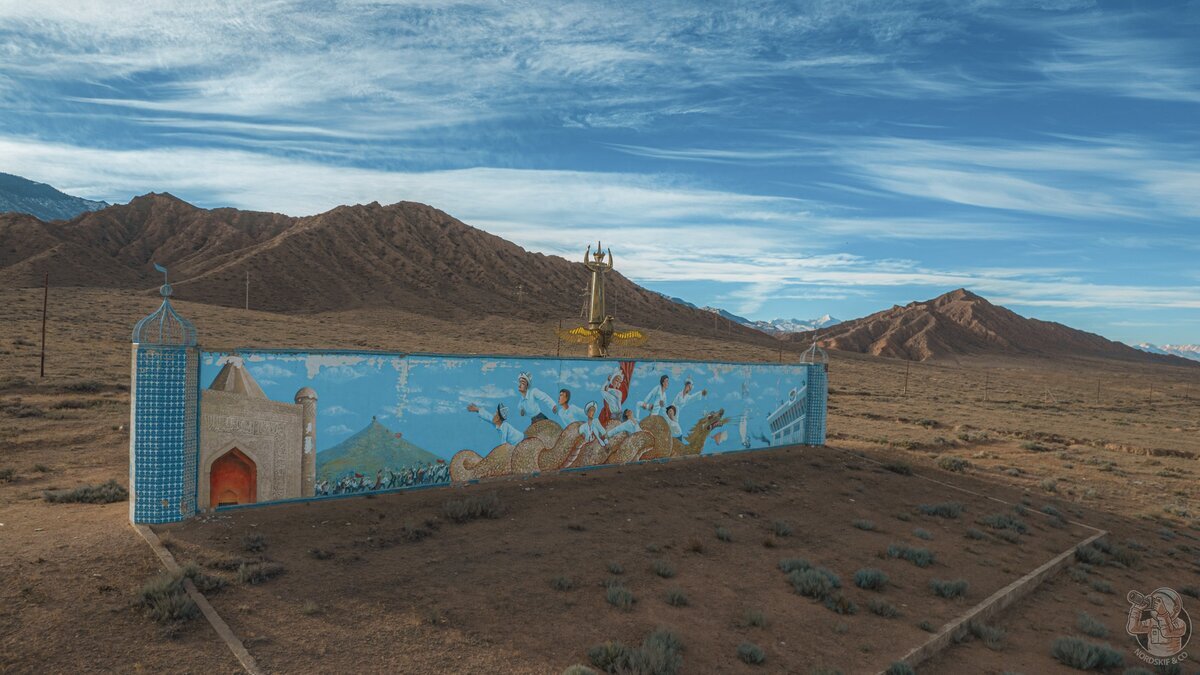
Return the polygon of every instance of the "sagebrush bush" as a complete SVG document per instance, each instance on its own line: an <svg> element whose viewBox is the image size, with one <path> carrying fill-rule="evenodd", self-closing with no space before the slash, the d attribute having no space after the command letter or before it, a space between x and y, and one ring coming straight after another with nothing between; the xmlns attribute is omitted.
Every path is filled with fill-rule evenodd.
<svg viewBox="0 0 1200 675"><path fill-rule="evenodd" d="M606 601L611 605L625 611L630 611L636 601L633 593L619 583L606 586Z"/></svg>
<svg viewBox="0 0 1200 675"><path fill-rule="evenodd" d="M752 643L744 642L738 646L737 650L738 658L745 663L753 665L758 665L764 663L766 659L765 651L760 647Z"/></svg>
<svg viewBox="0 0 1200 675"><path fill-rule="evenodd" d="M874 614L886 618L895 618L899 613L895 606L879 598L873 598L868 601L868 609Z"/></svg>
<svg viewBox="0 0 1200 675"><path fill-rule="evenodd" d="M885 675L916 675L915 671L909 664L898 661L891 664L885 672Z"/></svg>
<svg viewBox="0 0 1200 675"><path fill-rule="evenodd" d="M98 485L89 485L67 490L43 491L43 497L47 502L56 503L84 503L103 504L119 502L128 500L128 491L114 480L110 480L105 483Z"/></svg>
<svg viewBox="0 0 1200 675"><path fill-rule="evenodd" d="M940 597L948 599L953 599L965 595L968 587L968 582L964 580L947 580L931 579L929 585L934 594Z"/></svg>
<svg viewBox="0 0 1200 675"><path fill-rule="evenodd" d="M0 469L0 482L11 482L15 476L15 470L10 467Z"/></svg>
<svg viewBox="0 0 1200 675"><path fill-rule="evenodd" d="M262 562L258 563L244 563L238 568L237 575L238 582L243 584L254 585L260 584L284 573L285 569L283 565L273 562Z"/></svg>
<svg viewBox="0 0 1200 675"><path fill-rule="evenodd" d="M669 630L660 628L649 635L639 648L631 648L619 642L613 641L595 646L588 650L588 657L592 664L604 672L637 675L676 675L682 666L683 645L681 640Z"/></svg>
<svg viewBox="0 0 1200 675"><path fill-rule="evenodd" d="M957 502L946 502L935 504L922 504L918 506L918 510L925 515L935 516L950 519L958 518L964 510L963 505Z"/></svg>
<svg viewBox="0 0 1200 675"><path fill-rule="evenodd" d="M227 583L224 578L207 574L195 562L189 562L182 569L182 576L191 580L198 590L202 593L211 593L216 592L223 588Z"/></svg>
<svg viewBox="0 0 1200 675"><path fill-rule="evenodd" d="M986 538L985 533L980 530L976 528L968 528L965 533L965 537L969 539L976 540L981 540Z"/></svg>
<svg viewBox="0 0 1200 675"><path fill-rule="evenodd" d="M619 563L614 561L607 564L607 569L610 574L619 575L624 573L623 566Z"/></svg>
<svg viewBox="0 0 1200 675"><path fill-rule="evenodd" d="M182 582L183 576L163 573L141 586L140 601L149 616L155 621L161 624L172 624L186 622L199 614L198 608L183 588Z"/></svg>
<svg viewBox="0 0 1200 675"><path fill-rule="evenodd" d="M243 549L248 552L262 552L267 546L267 541L264 535L257 533L252 533L245 536L243 540Z"/></svg>
<svg viewBox="0 0 1200 675"><path fill-rule="evenodd" d="M911 465L900 461L893 461L881 465L884 469L900 475L910 476L913 473Z"/></svg>
<svg viewBox="0 0 1200 675"><path fill-rule="evenodd" d="M853 522L853 526L858 529L866 531L874 531L876 527L875 523L869 520L864 519L860 519Z"/></svg>
<svg viewBox="0 0 1200 675"><path fill-rule="evenodd" d="M598 675L597 671L581 664L575 664L566 668L561 675Z"/></svg>
<svg viewBox="0 0 1200 675"><path fill-rule="evenodd" d="M910 547L904 544L893 544L888 547L887 552L887 557L904 559L921 568L927 567L933 563L935 559L934 554L927 549Z"/></svg>
<svg viewBox="0 0 1200 675"><path fill-rule="evenodd" d="M768 624L764 614L761 610L746 610L743 614L740 624L745 627L764 627Z"/></svg>
<svg viewBox="0 0 1200 675"><path fill-rule="evenodd" d="M987 648L996 651L1004 650L1006 636L1006 631L998 627L988 625L980 621L971 621L968 625L968 629L972 635L981 640Z"/></svg>
<svg viewBox="0 0 1200 675"><path fill-rule="evenodd" d="M789 536L792 532L790 524L785 521L777 520L772 523L772 531L776 536L783 537Z"/></svg>
<svg viewBox="0 0 1200 675"><path fill-rule="evenodd" d="M456 523L463 523L473 520L484 518L492 519L499 518L504 512L504 506L495 492L482 495L473 495L457 500L449 500L444 503L442 509L443 516Z"/></svg>
<svg viewBox="0 0 1200 675"><path fill-rule="evenodd" d="M679 588L672 588L667 591L666 596L666 603L675 607L680 607L687 606L689 602L687 597L683 590Z"/></svg>
<svg viewBox="0 0 1200 675"><path fill-rule="evenodd" d="M329 550L317 548L309 549L310 556L318 560L327 560L332 558L335 556L335 552Z"/></svg>
<svg viewBox="0 0 1200 675"><path fill-rule="evenodd" d="M1100 645L1086 642L1075 637L1061 637L1053 641L1051 648L1051 655L1057 660L1067 666L1081 670L1103 670L1120 666L1124 664L1124 658L1121 653L1112 649L1108 644Z"/></svg>
<svg viewBox="0 0 1200 675"><path fill-rule="evenodd" d="M1110 583L1101 579L1093 579L1090 585L1093 589L1101 593L1110 594L1114 594L1114 589Z"/></svg>
<svg viewBox="0 0 1200 675"><path fill-rule="evenodd" d="M867 590L880 590L886 587L889 579L887 575L881 570L873 568L864 568L859 570L855 573L854 582L857 587Z"/></svg>
<svg viewBox="0 0 1200 675"><path fill-rule="evenodd" d="M743 491L750 493L759 493L768 491L771 489L770 485L758 483L751 479L745 479L742 486Z"/></svg>
<svg viewBox="0 0 1200 675"><path fill-rule="evenodd" d="M1107 627L1099 620L1085 612L1080 612L1077 618L1076 627L1082 632L1090 637L1101 638L1107 637L1108 633Z"/></svg>
<svg viewBox="0 0 1200 675"><path fill-rule="evenodd" d="M914 536L920 539L925 540L930 540L934 537L930 532L922 528L915 528L913 531Z"/></svg>
<svg viewBox="0 0 1200 675"><path fill-rule="evenodd" d="M727 529L723 527L717 527L715 532L716 536L720 541L727 542L732 542L733 538L731 532Z"/></svg>
<svg viewBox="0 0 1200 675"><path fill-rule="evenodd" d="M811 568L812 566L808 560L800 558L788 558L780 560L778 565L780 570L785 573L790 573L797 570L805 570Z"/></svg>
<svg viewBox="0 0 1200 675"><path fill-rule="evenodd" d="M995 530L1012 530L1020 534L1025 534L1028 530L1027 525L1017 517L1006 513L997 513L981 518L978 522Z"/></svg>
<svg viewBox="0 0 1200 675"><path fill-rule="evenodd" d="M825 607L839 614L846 615L858 614L858 606L839 592L833 592L825 598L823 603Z"/></svg>
<svg viewBox="0 0 1200 675"><path fill-rule="evenodd" d="M1076 547L1074 555L1077 561L1091 565L1102 565L1105 561L1105 557L1103 553L1091 545L1081 545Z"/></svg>
<svg viewBox="0 0 1200 675"><path fill-rule="evenodd" d="M664 578L671 578L675 576L675 570L671 564L663 560L655 560L652 565L652 571L658 576Z"/></svg>
<svg viewBox="0 0 1200 675"><path fill-rule="evenodd" d="M937 463L938 467L944 470L952 472L962 472L971 466L970 462L963 458L948 456L944 456L939 458Z"/></svg>
<svg viewBox="0 0 1200 675"><path fill-rule="evenodd" d="M559 591L569 591L575 589L575 581L568 577L560 576L552 579L550 584L553 589Z"/></svg>

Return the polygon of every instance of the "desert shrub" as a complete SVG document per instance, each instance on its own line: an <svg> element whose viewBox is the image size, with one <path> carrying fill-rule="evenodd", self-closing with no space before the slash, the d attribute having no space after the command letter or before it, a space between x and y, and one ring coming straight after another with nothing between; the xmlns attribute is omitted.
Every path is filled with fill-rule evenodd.
<svg viewBox="0 0 1200 675"><path fill-rule="evenodd" d="M103 484L84 486L69 490L43 491L43 497L47 502L56 503L87 503L102 504L113 503L127 500L129 495L126 489L114 480L110 480Z"/></svg>
<svg viewBox="0 0 1200 675"><path fill-rule="evenodd" d="M1043 513L1049 516L1059 518L1064 518L1062 512L1055 507L1051 505L1045 505L1039 510Z"/></svg>
<svg viewBox="0 0 1200 675"><path fill-rule="evenodd" d="M900 475L910 476L913 473L911 465L900 461L892 461L881 465L884 469Z"/></svg>
<svg viewBox="0 0 1200 675"><path fill-rule="evenodd" d="M957 502L947 502L935 504L922 504L918 506L918 510L925 515L935 516L950 519L954 519L959 517L964 509L962 504Z"/></svg>
<svg viewBox="0 0 1200 675"><path fill-rule="evenodd" d="M858 606L839 592L834 592L826 597L823 604L830 610L842 615L850 615L857 614L858 610Z"/></svg>
<svg viewBox="0 0 1200 675"><path fill-rule="evenodd" d="M1114 594L1114 589L1110 583L1101 579L1096 579L1091 582L1091 587L1096 591L1107 594Z"/></svg>
<svg viewBox="0 0 1200 675"><path fill-rule="evenodd" d="M920 419L915 422L916 425L921 426L927 428L936 428L940 426L940 423L935 420L926 418L924 419Z"/></svg>
<svg viewBox="0 0 1200 675"><path fill-rule="evenodd" d="M4 468L0 470L0 482L8 482L12 481L15 476L15 470L11 468Z"/></svg>
<svg viewBox="0 0 1200 675"><path fill-rule="evenodd" d="M631 648L619 642L608 642L588 649L588 657L592 664L604 672L634 675L675 675L682 666L683 645L679 638L669 630L660 628L649 635L639 648Z"/></svg>
<svg viewBox="0 0 1200 675"><path fill-rule="evenodd" d="M916 675L916 671L909 665L903 662L898 661L891 664L884 673L884 675Z"/></svg>
<svg viewBox="0 0 1200 675"><path fill-rule="evenodd" d="M672 565L663 560L655 560L652 565L652 571L658 576L664 578L671 578L675 576L675 571Z"/></svg>
<svg viewBox="0 0 1200 675"><path fill-rule="evenodd" d="M743 483L742 490L748 493L760 493L770 491L770 485L759 483L751 479L746 479Z"/></svg>
<svg viewBox="0 0 1200 675"><path fill-rule="evenodd" d="M1051 450L1051 448L1039 442L1033 441L1025 441L1020 444L1020 447L1025 450L1036 452L1047 452Z"/></svg>
<svg viewBox="0 0 1200 675"><path fill-rule="evenodd" d="M632 592L620 584L615 584L607 586L606 593L606 601L611 605L626 612L631 610L636 600Z"/></svg>
<svg viewBox="0 0 1200 675"><path fill-rule="evenodd" d="M864 568L859 570L855 573L854 582L857 587L867 590L882 590L887 584L889 579L887 575L881 570L873 568Z"/></svg>
<svg viewBox="0 0 1200 675"><path fill-rule="evenodd" d="M1051 655L1057 660L1065 665L1080 670L1103 670L1123 665L1124 659L1120 652L1115 651L1108 644L1100 645L1089 643L1074 637L1062 637L1053 641L1051 648Z"/></svg>
<svg viewBox="0 0 1200 675"><path fill-rule="evenodd" d="M970 462L966 459L952 456L943 456L938 459L937 466L944 470L952 472L960 472L964 471L971 466Z"/></svg>
<svg viewBox="0 0 1200 675"><path fill-rule="evenodd" d="M12 417L21 418L45 417L45 411L36 406L14 401L10 402L0 403L0 411Z"/></svg>
<svg viewBox="0 0 1200 675"><path fill-rule="evenodd" d="M1047 478L1042 480L1041 480L1039 484L1042 489L1047 492L1053 493L1057 492L1057 480L1052 478Z"/></svg>
<svg viewBox="0 0 1200 675"><path fill-rule="evenodd" d="M796 570L788 574L788 579L796 593L803 596L819 600L827 598L840 583L835 584L836 575L825 574L818 567L800 570Z"/></svg>
<svg viewBox="0 0 1200 675"><path fill-rule="evenodd" d="M874 522L864 519L860 519L853 522L853 526L858 529L865 531L872 531L876 530L876 526Z"/></svg>
<svg viewBox="0 0 1200 675"><path fill-rule="evenodd" d="M976 540L981 540L986 538L985 533L980 530L976 528L968 528L965 533L965 537L969 539Z"/></svg>
<svg viewBox="0 0 1200 675"><path fill-rule="evenodd" d="M569 591L574 589L576 585L575 581L568 577L560 576L552 579L550 584L553 589L559 591Z"/></svg>
<svg viewBox="0 0 1200 675"><path fill-rule="evenodd" d="M918 628L927 632L931 633L935 632L935 628L932 623L927 620L923 620L917 624Z"/></svg>
<svg viewBox="0 0 1200 675"><path fill-rule="evenodd" d="M743 614L740 623L743 627L764 627L768 624L764 614L761 610L746 610Z"/></svg>
<svg viewBox="0 0 1200 675"><path fill-rule="evenodd" d="M688 606L688 599L685 593L680 588L672 588L667 591L666 596L666 600L667 604L676 607Z"/></svg>
<svg viewBox="0 0 1200 675"><path fill-rule="evenodd" d="M1020 544L1020 534L1015 531L1006 529L1004 530L999 530L994 533L996 537L1009 543L1016 544Z"/></svg>
<svg viewBox="0 0 1200 675"><path fill-rule="evenodd" d="M1082 632L1090 637L1099 638L1107 637L1108 633L1107 627L1099 620L1085 612L1080 612L1077 618L1076 627Z"/></svg>
<svg viewBox="0 0 1200 675"><path fill-rule="evenodd" d="M1175 539L1178 535L1171 528L1163 527L1158 531L1159 537L1165 541L1170 541Z"/></svg>
<svg viewBox="0 0 1200 675"><path fill-rule="evenodd" d="M261 562L259 563L244 563L238 568L237 575L238 582L243 584L254 585L260 584L282 574L285 570L284 566L278 563L270 562Z"/></svg>
<svg viewBox="0 0 1200 675"><path fill-rule="evenodd" d="M265 550L267 543L266 537L259 533L252 533L245 536L243 540L243 549L248 552L256 553Z"/></svg>
<svg viewBox="0 0 1200 675"><path fill-rule="evenodd" d="M733 538L731 532L727 528L721 527L717 527L715 532L716 536L720 541L727 542L732 542Z"/></svg>
<svg viewBox="0 0 1200 675"><path fill-rule="evenodd" d="M990 626L980 621L971 621L968 625L968 629L972 635L979 639L984 643L986 647L995 651L999 651L1003 649L1005 645L1006 631L998 627Z"/></svg>
<svg viewBox="0 0 1200 675"><path fill-rule="evenodd" d="M772 523L772 530L773 534L779 537L787 537L792 533L792 529L789 523L781 520L777 520Z"/></svg>
<svg viewBox="0 0 1200 675"><path fill-rule="evenodd" d="M598 675L597 671L581 664L575 664L566 668L561 675Z"/></svg>
<svg viewBox="0 0 1200 675"><path fill-rule="evenodd" d="M1132 550L1118 545L1113 545L1110 554L1113 561L1126 567L1133 567L1139 562L1139 555Z"/></svg>
<svg viewBox="0 0 1200 675"><path fill-rule="evenodd" d="M737 650L738 658L745 663L753 665L758 665L764 663L766 659L766 655L762 648L752 643L744 642L738 646Z"/></svg>
<svg viewBox="0 0 1200 675"><path fill-rule="evenodd" d="M1029 512L1027 508L1022 504L1018 504L1013 507L1013 511L1019 516L1026 516Z"/></svg>
<svg viewBox="0 0 1200 675"><path fill-rule="evenodd" d="M930 540L934 537L929 531L922 528L915 528L913 531L914 536L920 539L925 540Z"/></svg>
<svg viewBox="0 0 1200 675"><path fill-rule="evenodd" d="M310 600L306 600L301 607L302 614L309 616L313 616L321 613L321 607L314 601Z"/></svg>
<svg viewBox="0 0 1200 675"><path fill-rule="evenodd" d="M1025 534L1028 530L1027 525L1020 519L1006 513L996 513L980 519L979 523L996 530L1012 530L1020 534Z"/></svg>
<svg viewBox="0 0 1200 675"><path fill-rule="evenodd" d="M202 593L213 593L218 591L224 587L227 583L224 578L204 573L200 566L193 562L190 562L181 569L182 576L191 580L198 590Z"/></svg>
<svg viewBox="0 0 1200 675"><path fill-rule="evenodd" d="M894 618L899 614L898 610L891 604L879 598L873 598L868 601L868 609L874 614L886 618Z"/></svg>
<svg viewBox="0 0 1200 675"><path fill-rule="evenodd" d="M1073 566L1068 570L1068 574L1073 581L1080 583L1086 582L1089 578L1090 566L1083 564Z"/></svg>
<svg viewBox="0 0 1200 675"><path fill-rule="evenodd" d="M934 594L942 598L951 599L961 597L965 594L969 584L964 580L947 580L931 579L929 585Z"/></svg>
<svg viewBox="0 0 1200 675"><path fill-rule="evenodd" d="M92 380L85 380L63 385L64 390L75 393L97 393L103 390L104 387L102 383Z"/></svg>
<svg viewBox="0 0 1200 675"><path fill-rule="evenodd" d="M463 523L473 520L484 518L494 519L500 517L504 512L504 506L495 492L482 495L472 495L459 500L448 500L443 504L442 513L446 518L456 523Z"/></svg>
<svg viewBox="0 0 1200 675"><path fill-rule="evenodd" d="M811 569L812 565L808 560L799 558L789 558L780 560L778 567L783 573L790 573L794 571Z"/></svg>
<svg viewBox="0 0 1200 675"><path fill-rule="evenodd" d="M51 471L50 467L42 463L38 463L33 466L32 470L39 473L47 473Z"/></svg>
<svg viewBox="0 0 1200 675"><path fill-rule="evenodd" d="M335 552L329 550L317 548L309 549L309 555L316 560L327 560L332 558L335 556Z"/></svg>
<svg viewBox="0 0 1200 675"><path fill-rule="evenodd" d="M887 556L891 558L898 558L906 560L917 566L922 568L927 567L933 563L935 558L934 554L926 548L913 548L903 544L891 544L887 550Z"/></svg>
<svg viewBox="0 0 1200 675"><path fill-rule="evenodd" d="M1076 547L1074 555L1077 561L1091 565L1102 565L1105 561L1105 557L1103 553L1091 545L1081 545Z"/></svg>
<svg viewBox="0 0 1200 675"><path fill-rule="evenodd" d="M608 563L607 569L610 574L617 575L623 574L624 572L623 566L617 562L613 561Z"/></svg>
<svg viewBox="0 0 1200 675"><path fill-rule="evenodd" d="M140 592L140 602L152 620L162 624L179 624L194 618L200 611L184 589L182 582L183 576L163 573L142 585Z"/></svg>

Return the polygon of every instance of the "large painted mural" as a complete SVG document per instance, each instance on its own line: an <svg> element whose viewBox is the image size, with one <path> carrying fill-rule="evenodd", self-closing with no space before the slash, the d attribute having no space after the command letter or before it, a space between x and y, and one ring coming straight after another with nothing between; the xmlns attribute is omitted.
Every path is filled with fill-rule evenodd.
<svg viewBox="0 0 1200 675"><path fill-rule="evenodd" d="M200 444L198 501L202 508L294 498L377 491L503 476L797 444L805 442L808 365L657 361L634 361L242 350L236 353L203 352L200 361Z"/></svg>

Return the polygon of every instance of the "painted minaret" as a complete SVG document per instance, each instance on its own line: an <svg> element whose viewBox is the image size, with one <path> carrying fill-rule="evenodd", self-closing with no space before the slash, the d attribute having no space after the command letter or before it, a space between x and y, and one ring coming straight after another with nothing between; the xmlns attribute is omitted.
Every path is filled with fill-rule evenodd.
<svg viewBox="0 0 1200 675"><path fill-rule="evenodd" d="M160 291L162 301L158 309L137 323L132 334L132 357L130 423L130 519L135 523L160 523L180 521L195 515L197 508L199 362L195 327L175 311L170 302L172 287L166 281L166 269L156 264L154 268L165 275Z"/></svg>
<svg viewBox="0 0 1200 675"><path fill-rule="evenodd" d="M301 469L301 484L302 496L309 497L315 495L316 455L316 429L317 395L315 391L307 386L298 391L295 397L295 403L303 406L303 439Z"/></svg>

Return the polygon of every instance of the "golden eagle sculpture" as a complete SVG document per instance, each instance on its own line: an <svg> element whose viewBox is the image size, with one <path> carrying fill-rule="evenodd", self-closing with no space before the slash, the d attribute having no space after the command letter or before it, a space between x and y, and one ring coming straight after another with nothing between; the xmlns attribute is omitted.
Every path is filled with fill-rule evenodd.
<svg viewBox="0 0 1200 675"><path fill-rule="evenodd" d="M645 341L645 337L640 331L634 330L618 331L614 329L614 317L606 313L605 286L605 273L613 269L613 257L610 249L605 254L598 241L596 253L592 253L589 245L584 257L584 265L591 272L589 312L587 326L558 331L559 338L568 343L588 344L588 357L606 357L611 344L640 344Z"/></svg>

